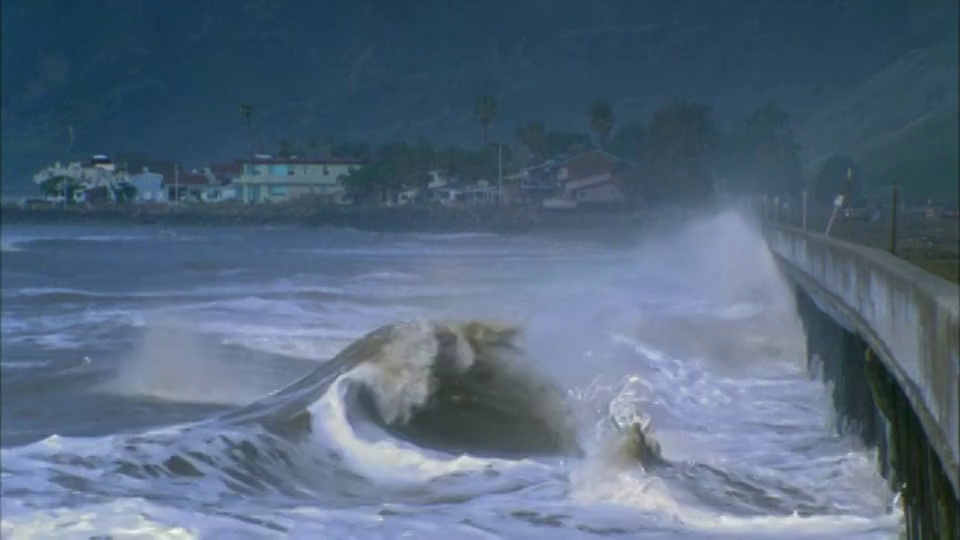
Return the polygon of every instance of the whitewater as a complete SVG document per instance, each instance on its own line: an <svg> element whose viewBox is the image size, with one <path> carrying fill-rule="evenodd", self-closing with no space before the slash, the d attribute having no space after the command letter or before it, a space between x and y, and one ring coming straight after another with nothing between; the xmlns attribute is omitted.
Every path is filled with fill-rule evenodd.
<svg viewBox="0 0 960 540"><path fill-rule="evenodd" d="M10 225L2 229L2 295L0 532L4 538L819 538L897 538L903 526L898 502L877 471L876 453L837 428L828 388L808 368L804 332L790 291L752 220L734 210L691 219L663 221L636 231L520 235L373 233L341 229Z"/></svg>

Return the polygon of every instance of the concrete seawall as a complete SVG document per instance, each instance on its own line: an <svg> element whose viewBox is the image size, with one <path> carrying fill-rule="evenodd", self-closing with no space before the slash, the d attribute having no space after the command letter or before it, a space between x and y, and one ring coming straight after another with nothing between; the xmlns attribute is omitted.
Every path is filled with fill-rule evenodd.
<svg viewBox="0 0 960 540"><path fill-rule="evenodd" d="M898 481L912 487L916 515L929 511L929 506L940 506L930 518L938 522L943 514L951 523L946 537L956 536L957 501L960 497L960 395L960 289L957 285L928 273L888 253L788 227L770 225L765 228L766 240L785 274L798 287L798 306L807 326L811 352L841 357L832 361L843 365L829 369L835 385L834 399L838 409L855 409L850 416L862 425L878 425L872 416L885 417L883 433L865 436L880 446L882 461L893 455L897 463L882 463L884 470L893 469ZM884 373L878 376L872 359L878 359ZM928 455L930 463L908 463ZM916 437L924 439L919 446L909 446ZM887 379L894 388L881 391ZM825 323L818 316L836 328L824 330ZM839 343L825 346L815 340ZM911 420L901 416L908 411ZM866 406L852 402L869 402Z"/></svg>

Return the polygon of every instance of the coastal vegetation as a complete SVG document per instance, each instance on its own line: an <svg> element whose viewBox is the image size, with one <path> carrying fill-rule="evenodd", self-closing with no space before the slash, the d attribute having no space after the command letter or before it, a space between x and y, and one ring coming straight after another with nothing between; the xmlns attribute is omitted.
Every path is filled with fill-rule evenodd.
<svg viewBox="0 0 960 540"><path fill-rule="evenodd" d="M358 142L327 143L326 151L335 156L368 159L368 165L350 174L345 180L346 188L359 200L375 200L381 193L423 188L429 181L428 170L442 169L466 182L497 178L500 172L507 175L551 159L559 160L593 148L601 148L632 164L644 167L652 174L631 176L635 181L648 183L642 191L667 204L697 204L721 190L740 195L775 195L795 197L805 188L798 155L799 146L794 139L787 114L772 104L759 108L739 123L724 131L716 124L709 107L697 103L678 101L657 108L647 126L641 118L618 119L608 101L594 101L587 109L586 119L593 133L558 129L541 122L533 122L516 127L512 141L489 143L488 130L497 115L496 99L484 95L475 104L475 116L483 130L485 144L477 148L438 146L425 141L384 143L373 148ZM290 143L280 144L278 155L291 156ZM626 186L626 191L640 191L640 186ZM309 141L303 148L317 147Z"/></svg>
<svg viewBox="0 0 960 540"><path fill-rule="evenodd" d="M902 177L933 178L956 173L956 145L951 146L946 122L927 122L901 145L883 149L865 158L863 167L852 156L834 155L805 172L789 115L772 102L759 107L737 121L727 125L717 123L709 106L691 101L670 101L656 108L648 118L621 117L609 101L597 99L584 108L584 131L558 128L537 120L517 126L508 140L491 140L490 128L501 115L496 97L482 94L473 105L473 115L482 130L483 144L472 147L440 145L424 140L412 141L396 140L373 145L363 140L337 140L330 136L311 135L299 141L289 137L275 143L272 151L257 145L253 125L255 106L249 102L239 103L239 117L249 139L251 156L256 150L283 158L349 158L363 161L365 165L340 178L352 200L365 205L392 199L398 193L428 187L432 171L441 171L463 184L514 177L525 168L562 160L596 147L641 170L643 174L621 175L621 189L634 204L642 197L644 204L699 205L721 193L738 196L764 196L798 202L804 190L813 204L829 204L838 193L846 193L850 204L864 205L869 197L887 196L868 187L893 182ZM65 197L69 205L80 186L66 178L55 177L40 184L41 195L50 198ZM934 190L925 179L905 186L904 193L915 199L925 193L956 194L956 187ZM131 201L133 186L120 186L107 197L114 204Z"/></svg>

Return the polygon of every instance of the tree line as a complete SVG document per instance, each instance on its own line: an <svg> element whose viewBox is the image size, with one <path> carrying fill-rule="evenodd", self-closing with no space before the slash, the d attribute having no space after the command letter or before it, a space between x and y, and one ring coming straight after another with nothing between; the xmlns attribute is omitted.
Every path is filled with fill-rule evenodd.
<svg viewBox="0 0 960 540"><path fill-rule="evenodd" d="M560 129L537 121L515 127L510 140L490 142L490 129L499 118L498 103L493 96L481 96L475 103L472 114L481 130L482 143L479 147L441 146L424 141L396 141L373 146L361 141L339 141L329 137L311 137L299 142L281 140L275 153L279 157L343 157L363 160L368 164L344 178L346 188L358 199L375 199L407 189L422 188L430 181L429 171L440 169L465 182L496 179L501 164L505 175L550 159L577 154L598 147L642 168L647 174L625 175L626 180L646 185L626 186L628 192L643 192L655 199L676 203L693 202L711 197L719 190L734 195L764 195L798 198L801 190L808 189L814 201L828 203L838 192L860 197L858 168L852 159L838 155L827 160L808 186L804 183L799 156L799 147L792 132L789 116L773 103L766 104L721 131L708 106L690 101L676 101L659 106L647 121L637 118L618 118L610 102L597 99L583 110L590 132ZM242 102L238 111L248 134L251 154L255 149L253 131L254 105ZM78 186L63 185L64 179L52 179L40 188L50 196L67 190L69 199ZM113 199L123 201L132 198L125 186Z"/></svg>
<svg viewBox="0 0 960 540"><path fill-rule="evenodd" d="M601 148L628 161L645 167L657 184L646 191L666 200L675 202L708 197L718 189L740 195L759 194L795 196L804 188L797 143L792 132L788 115L772 103L763 106L722 132L713 118L711 108L694 102L677 101L658 107L648 122L635 118L618 120L610 103L601 99L592 103L585 109L585 118L593 133L553 128L542 122L532 122L516 127L511 141L490 142L490 129L498 118L498 103L493 96L480 96L475 103L473 115L481 130L482 144L479 148L443 147L425 142L392 142L373 147L363 143L311 138L299 146L290 141L281 141L277 153L278 157L305 156L331 156L361 158L370 164L345 178L347 189L360 198L424 186L429 180L427 171L442 168L465 181L496 178L499 163L508 173L558 156L571 155L593 148ZM242 104L241 117L250 134L253 109L250 104Z"/></svg>

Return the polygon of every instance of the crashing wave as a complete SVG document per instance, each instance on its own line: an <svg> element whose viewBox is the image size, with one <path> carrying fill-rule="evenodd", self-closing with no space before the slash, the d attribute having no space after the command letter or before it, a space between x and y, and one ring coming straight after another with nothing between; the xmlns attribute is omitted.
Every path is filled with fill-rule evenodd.
<svg viewBox="0 0 960 540"><path fill-rule="evenodd" d="M575 400L530 364L517 344L520 328L475 320L462 323L416 320L387 325L367 334L301 379L248 405L195 424L124 435L119 441L108 439L72 439L67 448L57 436L24 447L0 451L13 471L35 460L57 462L60 476L109 496L143 480L169 478L175 482L208 480L248 497L271 491L295 498L378 497L389 487L397 497L420 497L418 490L404 487L435 479L447 482L481 471L486 481L509 490L511 479L498 473L514 466L538 475L542 458L581 457L594 451L578 438L596 425L579 425ZM628 418L607 418L614 429L613 459L627 468L640 464L646 469L663 463L656 444L649 436L645 420ZM111 473L87 484L91 463L110 464ZM194 496L213 502L220 492L202 490Z"/></svg>
<svg viewBox="0 0 960 540"><path fill-rule="evenodd" d="M508 457L546 455L577 456L583 453L577 439L578 431L566 394L526 361L516 341L522 330L514 326L478 321L457 322L414 320L386 325L361 337L328 362L292 384L218 420L234 423L258 422L274 433L299 438L313 429L311 406L329 391L335 381L347 382L351 389L348 406L352 414L362 416L395 437L421 446L451 453ZM641 425L618 426L624 433L625 451L643 464L660 463L659 449Z"/></svg>

